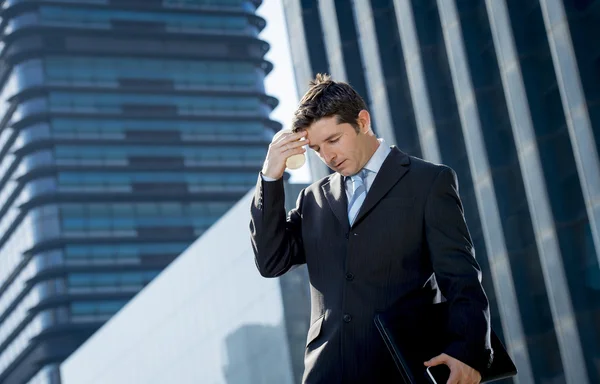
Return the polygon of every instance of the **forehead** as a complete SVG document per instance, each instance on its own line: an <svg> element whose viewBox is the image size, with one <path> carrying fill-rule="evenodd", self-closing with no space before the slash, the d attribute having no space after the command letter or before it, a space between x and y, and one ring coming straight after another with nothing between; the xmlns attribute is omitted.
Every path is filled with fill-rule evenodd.
<svg viewBox="0 0 600 384"><path fill-rule="evenodd" d="M347 124L338 124L337 116L328 116L320 119L316 121L307 128L307 132L308 136L312 143L315 143L322 140L326 140L328 138L332 135L343 132Z"/></svg>

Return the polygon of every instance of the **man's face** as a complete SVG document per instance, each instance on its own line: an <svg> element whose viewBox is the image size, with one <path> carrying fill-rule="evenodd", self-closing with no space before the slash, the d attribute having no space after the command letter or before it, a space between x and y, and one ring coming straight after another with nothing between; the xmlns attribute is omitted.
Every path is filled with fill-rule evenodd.
<svg viewBox="0 0 600 384"><path fill-rule="evenodd" d="M372 136L366 135L369 130L368 121L368 113L362 110L361 115L366 114L366 119L361 119L359 114L358 124L361 131L357 133L354 127L347 123L337 124L337 116L326 117L316 121L307 128L307 137L310 141L310 148L314 150L325 164L334 171L338 172L344 176L350 176L359 172L364 166L372 155L372 144L370 145L369 140L373 140Z"/></svg>

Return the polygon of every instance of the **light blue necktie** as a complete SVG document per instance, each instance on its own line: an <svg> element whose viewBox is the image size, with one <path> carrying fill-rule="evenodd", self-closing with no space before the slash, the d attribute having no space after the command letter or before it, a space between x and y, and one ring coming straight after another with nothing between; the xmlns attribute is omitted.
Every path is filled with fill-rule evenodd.
<svg viewBox="0 0 600 384"><path fill-rule="evenodd" d="M365 183L365 179L368 171L364 169L357 174L351 177L353 184L353 192L350 199L348 206L348 217L350 225L352 225L359 211L361 206L365 199L367 193Z"/></svg>

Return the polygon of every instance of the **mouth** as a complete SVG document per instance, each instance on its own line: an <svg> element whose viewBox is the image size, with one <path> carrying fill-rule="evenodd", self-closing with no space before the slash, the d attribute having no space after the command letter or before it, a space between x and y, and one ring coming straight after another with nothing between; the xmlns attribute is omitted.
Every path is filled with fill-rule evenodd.
<svg viewBox="0 0 600 384"><path fill-rule="evenodd" d="M341 161L343 162L338 163L335 167L335 168L339 168L346 160Z"/></svg>

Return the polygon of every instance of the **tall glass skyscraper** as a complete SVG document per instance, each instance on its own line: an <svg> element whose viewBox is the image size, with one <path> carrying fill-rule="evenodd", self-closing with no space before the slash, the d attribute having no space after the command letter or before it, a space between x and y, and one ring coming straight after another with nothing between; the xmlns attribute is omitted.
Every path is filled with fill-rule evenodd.
<svg viewBox="0 0 600 384"><path fill-rule="evenodd" d="M272 135L281 126L268 118L277 101L265 94L263 82L272 65L263 59L269 45L257 38L266 22L254 14L261 0L5 0L1 3L0 108L0 383L59 384L58 364L126 303L254 185Z"/></svg>
<svg viewBox="0 0 600 384"><path fill-rule="evenodd" d="M600 159L600 48L595 37L600 36L600 0L355 0L348 2L329 0L284 0L299 93L303 93L314 73L325 72L356 87L368 101L376 133L409 154L449 165L457 171L466 216L484 274L484 285L491 301L492 322L518 364L517 383L600 383ZM310 165L316 176L322 176L327 170Z"/></svg>

